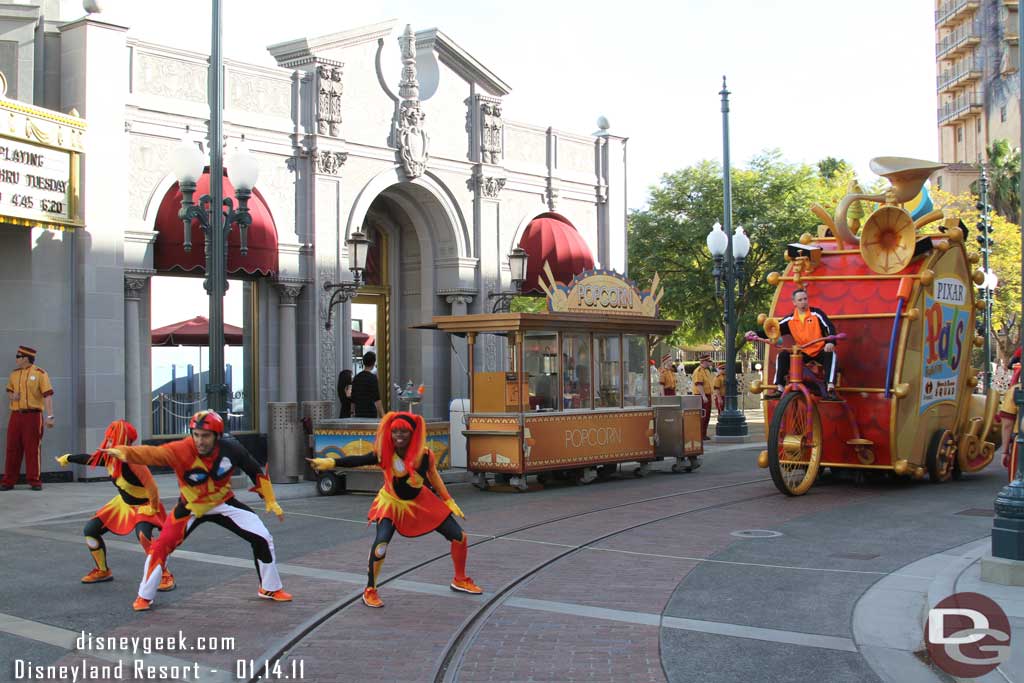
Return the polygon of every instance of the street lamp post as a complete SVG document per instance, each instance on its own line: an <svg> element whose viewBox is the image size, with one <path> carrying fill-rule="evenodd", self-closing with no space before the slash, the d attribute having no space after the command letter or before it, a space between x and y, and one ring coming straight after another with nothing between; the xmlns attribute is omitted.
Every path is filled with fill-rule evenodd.
<svg viewBox="0 0 1024 683"><path fill-rule="evenodd" d="M212 39L209 73L209 160L192 140L184 139L172 153L171 159L173 172L177 177L183 197L179 215L184 225L184 250L191 251L193 220L198 222L205 236L206 274L204 286L209 298L209 374L206 388L208 408L223 414L228 411L227 388L225 381L223 300L227 287L227 240L233 225L238 224L240 232L241 254L247 254L246 230L252 221L247 202L258 177L258 163L247 151L240 149L228 158L231 181L236 188L237 210L232 199L223 197L224 160L223 155L222 19L221 0L212 0ZM200 197L198 204L192 200L197 183L208 161L211 193Z"/></svg>
<svg viewBox="0 0 1024 683"><path fill-rule="evenodd" d="M505 313L509 312L512 300L519 295L522 285L525 281L528 262L528 253L520 247L514 247L507 256L510 268L512 290L505 292L493 292L489 294L489 298L496 299L492 308L492 313Z"/></svg>
<svg viewBox="0 0 1024 683"><path fill-rule="evenodd" d="M358 227L346 242L348 246L349 261L348 266L353 275L353 280L334 283L326 281L323 286L325 291L332 292L328 307L328 313L325 325L326 330L332 330L332 314L334 307L340 303L350 301L354 296L363 283L363 278L371 242Z"/></svg>
<svg viewBox="0 0 1024 683"><path fill-rule="evenodd" d="M990 271L989 260L990 250L992 245L991 234L991 223L989 213L988 180L985 165L981 163L979 183L979 202L977 207L980 213L977 240L981 250L985 275L985 280L982 286L982 293L985 304L983 326L983 350L984 362L983 369L984 387L986 394L991 387L992 363L991 333L992 299L996 282L996 276Z"/></svg>
<svg viewBox="0 0 1024 683"><path fill-rule="evenodd" d="M1021 456L1024 452L1024 392L1017 388L1014 396L1017 409L1016 446L1018 455L1016 469L1013 480L1001 489L994 502L995 515L992 534L992 554L994 558L1024 562L1024 467ZM1024 32L1024 12L1018 12L1018 31ZM1020 134L1022 147L1024 147L1024 110L1022 108ZM1018 43L1018 59L1024 59L1024 41ZM1024 216L1024 191L1019 192L1021 216ZM1024 86L1024 70L1018 70L1019 85ZM1021 314L1021 339L1024 340L1024 312ZM1024 283L1024 258L1021 264L1022 283ZM1022 250L1024 248L1024 231L1021 235ZM1017 565L1018 579L1020 575L1020 565Z"/></svg>
<svg viewBox="0 0 1024 683"><path fill-rule="evenodd" d="M717 423L716 435L722 437L742 437L748 433L745 415L738 410L736 373L735 375L737 322L735 308L736 285L738 281L742 296L744 281L743 265L750 248L750 241L739 226L733 234L732 223L731 189L728 122L729 104L725 76L720 94L723 129L723 214L724 230L717 222L706 240L715 262L716 297L721 288L721 281L724 277L724 313L726 369L725 394L725 405Z"/></svg>

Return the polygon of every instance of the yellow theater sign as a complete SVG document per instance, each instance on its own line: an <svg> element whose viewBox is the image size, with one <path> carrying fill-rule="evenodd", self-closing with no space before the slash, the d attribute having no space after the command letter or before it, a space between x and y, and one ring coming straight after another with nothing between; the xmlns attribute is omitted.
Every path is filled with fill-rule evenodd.
<svg viewBox="0 0 1024 683"><path fill-rule="evenodd" d="M64 230L83 226L80 202L80 174L83 139L86 123L73 111L67 115L6 98L6 81L0 73L0 222L22 226Z"/></svg>
<svg viewBox="0 0 1024 683"><path fill-rule="evenodd" d="M577 275L567 286L555 281L549 265L545 262L543 269L548 278L548 283L542 277L537 280L547 296L549 311L559 313L584 313L604 315L638 316L656 318L658 314L659 303L663 295L663 289L659 289L660 278L656 273L650 289L641 291L632 281L613 271L601 270L585 271Z"/></svg>

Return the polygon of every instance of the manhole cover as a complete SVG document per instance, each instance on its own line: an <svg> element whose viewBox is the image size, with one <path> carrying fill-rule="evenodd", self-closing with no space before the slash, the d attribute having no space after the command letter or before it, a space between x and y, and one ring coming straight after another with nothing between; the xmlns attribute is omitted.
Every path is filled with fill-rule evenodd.
<svg viewBox="0 0 1024 683"><path fill-rule="evenodd" d="M967 516L988 517L994 516L994 510L991 508L970 508L954 513L957 515Z"/></svg>
<svg viewBox="0 0 1024 683"><path fill-rule="evenodd" d="M783 534L777 531L760 529L750 529L731 532L731 536L742 538L773 538L782 536Z"/></svg>
<svg viewBox="0 0 1024 683"><path fill-rule="evenodd" d="M873 560L881 556L877 554L855 553L835 553L830 555L830 557L840 559L863 560Z"/></svg>

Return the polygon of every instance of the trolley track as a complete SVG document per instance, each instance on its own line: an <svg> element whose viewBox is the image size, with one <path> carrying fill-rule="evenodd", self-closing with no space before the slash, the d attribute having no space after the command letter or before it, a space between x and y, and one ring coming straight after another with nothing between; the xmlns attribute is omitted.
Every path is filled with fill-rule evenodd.
<svg viewBox="0 0 1024 683"><path fill-rule="evenodd" d="M648 525L694 513L779 495L774 492L706 505L644 521L594 538L560 552L554 557L536 564L490 595L485 594L486 600L466 618L446 645L443 654L435 660L434 672L431 681L453 681L466 651L489 616L501 606L509 595L524 582L552 564L611 537ZM769 482L770 478L760 478L645 498L546 519L532 523L472 542L470 546L475 547L547 525L609 511L669 499L679 498L689 495L736 488ZM362 590L355 594L339 600L320 611L267 650L259 659L273 663L286 658L293 648L326 622L349 607L361 602ZM378 586L389 585L435 562L450 560L450 553L444 553L429 558L404 569L378 582ZM261 678L254 676L247 681L254 683Z"/></svg>

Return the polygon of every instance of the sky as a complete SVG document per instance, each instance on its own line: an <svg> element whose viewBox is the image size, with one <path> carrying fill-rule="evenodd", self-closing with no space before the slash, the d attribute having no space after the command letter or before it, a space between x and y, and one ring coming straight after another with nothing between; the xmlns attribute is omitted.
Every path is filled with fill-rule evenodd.
<svg viewBox="0 0 1024 683"><path fill-rule="evenodd" d="M390 19L398 21L388 57L395 87L399 78L397 35L407 22L416 30L437 27L513 88L505 99L505 118L585 134L594 133L599 114L609 118L612 133L628 137L628 206L640 209L663 174L707 159L722 160L721 76L727 75L731 108L729 122L732 166L742 166L764 149L779 148L787 161L813 163L829 155L851 161L864 183L876 180L867 163L874 155L937 159L934 4L931 0L705 0L560 1L520 0L514 4L460 0L390 0L352 2L348 0L223 0L225 57L273 67L266 45L332 33ZM209 53L211 0L102 0L105 16L126 22L136 38ZM61 0L65 19L82 14L79 0Z"/></svg>

